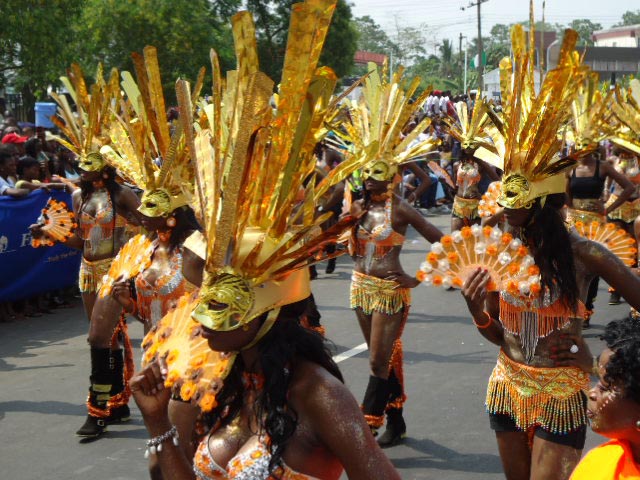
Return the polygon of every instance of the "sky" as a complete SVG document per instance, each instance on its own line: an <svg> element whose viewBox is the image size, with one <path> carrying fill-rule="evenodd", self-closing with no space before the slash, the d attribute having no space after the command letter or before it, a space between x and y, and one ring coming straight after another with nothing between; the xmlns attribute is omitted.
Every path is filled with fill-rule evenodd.
<svg viewBox="0 0 640 480"><path fill-rule="evenodd" d="M471 0L350 0L354 17L369 15L393 38L396 21L402 26L424 26L429 42L428 49L436 50L436 44L447 38L451 39L457 51L459 40L460 33L470 38L477 36L477 7L472 7L462 11L460 7L467 7ZM607 28L621 21L623 13L630 10L640 10L640 0L546 0L545 11L545 21L549 23L558 23L566 25L576 18L586 18ZM489 0L481 5L483 38L493 25L499 23L506 24L527 20L529 13L529 0ZM542 19L542 0L534 0L536 21Z"/></svg>

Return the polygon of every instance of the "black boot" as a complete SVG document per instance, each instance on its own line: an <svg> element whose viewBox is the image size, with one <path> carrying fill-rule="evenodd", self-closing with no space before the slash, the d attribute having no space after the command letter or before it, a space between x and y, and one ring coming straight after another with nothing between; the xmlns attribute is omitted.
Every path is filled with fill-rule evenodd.
<svg viewBox="0 0 640 480"><path fill-rule="evenodd" d="M113 376L111 392L110 393L112 402L114 397L125 390L124 374L124 357L122 349L116 349L111 351L112 367L112 376ZM118 423L126 422L130 421L130 410L127 404L123 404L110 408L110 414L106 421L107 425Z"/></svg>
<svg viewBox="0 0 640 480"><path fill-rule="evenodd" d="M374 435L377 435L377 431L382 425L384 421L384 412L389 396L389 385L388 380L374 376L370 376L369 380L363 401L362 408L366 421Z"/></svg>
<svg viewBox="0 0 640 480"><path fill-rule="evenodd" d="M385 432L379 437L377 441L381 448L388 448L397 445L402 442L405 437L406 439L406 425L402 415L403 409L392 408L387 411L387 423Z"/></svg>
<svg viewBox="0 0 640 480"><path fill-rule="evenodd" d="M327 262L327 267L326 265L325 273L330 274L334 272L336 267L336 258L330 258Z"/></svg>
<svg viewBox="0 0 640 480"><path fill-rule="evenodd" d="M84 424L76 433L76 435L87 438L96 438L103 434L106 428L106 422L108 409L107 404L110 396L112 376L109 348L97 348L91 347L91 385L89 391L88 405L90 410L87 418Z"/></svg>
<svg viewBox="0 0 640 480"><path fill-rule="evenodd" d="M608 303L610 305L617 305L621 304L621 298L619 293L614 290L612 291L611 291Z"/></svg>

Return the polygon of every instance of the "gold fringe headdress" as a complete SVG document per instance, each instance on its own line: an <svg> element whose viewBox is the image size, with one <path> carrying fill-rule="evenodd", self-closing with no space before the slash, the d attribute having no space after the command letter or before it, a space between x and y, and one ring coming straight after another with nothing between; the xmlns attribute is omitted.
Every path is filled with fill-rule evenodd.
<svg viewBox="0 0 640 480"><path fill-rule="evenodd" d="M577 94L572 103L572 119L569 129L570 137L575 146L575 151L592 151L597 149L598 143L613 135L612 125L615 121L611 108L612 96L612 91L602 91L598 89L598 73L590 72L583 83L579 86Z"/></svg>
<svg viewBox="0 0 640 480"><path fill-rule="evenodd" d="M578 53L574 51L577 39L577 32L566 29L557 68L548 72L537 96L534 89L534 29L530 28L528 49L524 31L521 25L515 25L511 31L513 59L506 57L500 63L500 77L503 111L502 117L490 112L492 120L504 140L505 148L504 154L498 155L480 146L474 155L504 171L500 195L497 201L501 206L512 209L531 207L535 199L551 194L565 192L565 177L563 172L575 165L576 160L570 157L562 158L558 155L563 145L558 133L570 119L572 103L588 71L587 67L580 65ZM532 17L529 25L533 25Z"/></svg>
<svg viewBox="0 0 640 480"><path fill-rule="evenodd" d="M430 152L440 143L434 136L419 141L419 134L425 131L431 124L431 120L428 116L423 119L409 132L403 132L409 122L419 113L424 102L431 92L430 88L425 90L414 102L412 98L420 84L420 77L415 77L408 84L403 79L404 68L400 66L392 76L391 81L387 81L386 63L380 75L377 65L369 63L369 74L364 80L362 93L357 101L344 100L344 106L347 113L345 122L333 130L336 137L332 142L339 145L343 151L347 151L348 158L363 168L363 179L370 177L377 180L388 181L394 178L400 164L416 160Z"/></svg>
<svg viewBox="0 0 640 480"><path fill-rule="evenodd" d="M199 216L202 220L207 242L205 273L199 297L193 304L193 318L209 329L224 331L237 329L264 313L270 312L252 344L260 339L277 318L279 307L305 299L311 294L307 265L327 242L333 241L353 223L345 220L324 233L318 228L331 214L315 217L315 208L324 191L351 173L349 162L344 162L320 183L304 182L315 171L314 147L326 132L325 122L332 109L331 95L338 79L330 69L316 67L337 0L309 0L293 5L283 71L276 108L271 103L275 83L259 70L254 25L249 12L241 12L232 18L238 69L228 72L223 86L216 53L212 52L213 90L210 104L201 103L194 136L192 128L191 94L187 82L178 81L178 99L181 121L194 155ZM301 203L295 200L301 192L304 199Z"/></svg>
<svg viewBox="0 0 640 480"><path fill-rule="evenodd" d="M132 54L137 79L137 83L129 72L122 72L122 86L127 98L122 100L121 113L111 125L109 131L111 145L104 146L100 151L107 161L116 168L124 178L144 190L139 211L149 217L166 217L176 209L189 203L194 194L194 174L185 140L185 136L180 123L173 130L167 119L156 48L147 45L142 56L136 53ZM201 69L196 90L201 88L204 69Z"/></svg>
<svg viewBox="0 0 640 480"><path fill-rule="evenodd" d="M458 141L459 141L463 150L475 150L481 146L491 151L497 152L496 148L493 143L489 130L492 127L488 111L491 107L484 99L478 98L473 110L470 115L467 103L462 101L455 103L454 107L456 114L456 118L448 116L442 119L447 126L449 134Z"/></svg>
<svg viewBox="0 0 640 480"><path fill-rule="evenodd" d="M52 121L60 130L65 137L53 136L55 140L78 156L79 168L85 171L101 171L106 165L105 160L99 152L100 148L109 141L104 132L113 119L112 109L118 104L120 93L118 81L118 70L112 69L108 82L103 79L102 65L98 66L95 82L88 90L80 65L73 63L68 71L67 75L59 78L69 93L75 104L75 112L70 106L66 96L52 92L51 96L58 105L57 116L52 117Z"/></svg>
<svg viewBox="0 0 640 480"><path fill-rule="evenodd" d="M627 92L616 88L616 101L612 103L612 108L616 117L620 122L617 126L615 135L612 136L611 141L617 145L640 156L640 81L637 79L631 79Z"/></svg>

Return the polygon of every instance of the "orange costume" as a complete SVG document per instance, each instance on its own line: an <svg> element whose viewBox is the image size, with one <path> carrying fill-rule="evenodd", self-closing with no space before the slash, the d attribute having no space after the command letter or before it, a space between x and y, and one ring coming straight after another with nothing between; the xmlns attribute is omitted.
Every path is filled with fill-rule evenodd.
<svg viewBox="0 0 640 480"><path fill-rule="evenodd" d="M591 450L580 462L569 479L572 480L628 480L640 478L640 466L635 462L628 442L621 440L612 440Z"/></svg>

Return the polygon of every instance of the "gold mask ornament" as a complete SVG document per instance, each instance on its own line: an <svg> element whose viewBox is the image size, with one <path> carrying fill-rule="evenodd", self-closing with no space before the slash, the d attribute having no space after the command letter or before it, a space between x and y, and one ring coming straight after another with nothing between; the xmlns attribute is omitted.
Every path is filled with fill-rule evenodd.
<svg viewBox="0 0 640 480"><path fill-rule="evenodd" d="M148 217L166 217L172 212L178 208L187 204L186 197L180 193L173 195L166 189L155 189L150 191L146 191L141 198L141 203L138 209L139 212Z"/></svg>
<svg viewBox="0 0 640 480"><path fill-rule="evenodd" d="M397 173L398 169L397 166L393 165L386 161L381 159L378 159L366 165L362 171L362 176L363 180L371 179L379 181L392 181Z"/></svg>
<svg viewBox="0 0 640 480"><path fill-rule="evenodd" d="M106 163L103 157L100 153L96 152L92 152L79 158L78 167L82 170L88 172L94 172L101 171L105 167Z"/></svg>

